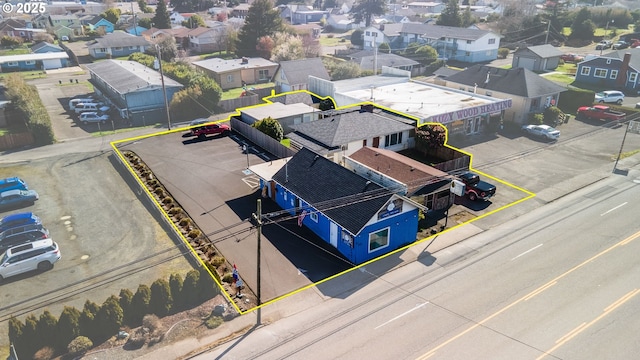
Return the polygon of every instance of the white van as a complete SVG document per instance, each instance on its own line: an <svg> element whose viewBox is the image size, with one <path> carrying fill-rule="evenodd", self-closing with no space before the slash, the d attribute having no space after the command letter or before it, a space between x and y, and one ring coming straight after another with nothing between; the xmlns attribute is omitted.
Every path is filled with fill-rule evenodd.
<svg viewBox="0 0 640 360"><path fill-rule="evenodd" d="M69 110L74 111L77 104L82 103L91 103L95 102L95 100L91 98L74 98L76 99L69 100L68 106L69 104Z"/></svg>
<svg viewBox="0 0 640 360"><path fill-rule="evenodd" d="M98 103L77 103L74 110L76 114L79 114L85 112L105 112L109 110L109 107Z"/></svg>

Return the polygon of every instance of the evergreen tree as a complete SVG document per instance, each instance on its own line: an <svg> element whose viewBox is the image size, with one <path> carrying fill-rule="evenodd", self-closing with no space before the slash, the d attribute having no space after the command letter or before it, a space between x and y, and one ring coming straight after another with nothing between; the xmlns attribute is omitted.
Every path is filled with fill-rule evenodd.
<svg viewBox="0 0 640 360"><path fill-rule="evenodd" d="M448 0L445 8L440 15L436 23L438 25L457 27L460 27L462 24L462 19L459 11L458 0Z"/></svg>
<svg viewBox="0 0 640 360"><path fill-rule="evenodd" d="M38 335L42 340L42 342L40 346L37 350L45 346L55 348L57 344L56 345L57 327L58 319L54 316L46 309L40 316L37 329Z"/></svg>
<svg viewBox="0 0 640 360"><path fill-rule="evenodd" d="M119 303L123 311L124 316L123 321L124 325L125 324L131 325L130 319L131 315L131 305L134 294L128 289L121 289L119 296Z"/></svg>
<svg viewBox="0 0 640 360"><path fill-rule="evenodd" d="M150 288L146 285L142 284L138 288L132 300L131 307L132 313L131 317L133 324L140 324L144 315L149 314L149 305L151 296L151 292Z"/></svg>
<svg viewBox="0 0 640 360"><path fill-rule="evenodd" d="M270 117L268 117L261 120L254 122L251 126L278 141L282 140L284 135L283 133L283 129L280 123L276 120Z"/></svg>
<svg viewBox="0 0 640 360"><path fill-rule="evenodd" d="M275 33L283 29L282 19L280 18L279 11L273 7L273 3L269 0L256 0L250 7L244 25L238 34L237 53L241 56L257 56L257 51L256 47L259 38L266 36L271 36Z"/></svg>
<svg viewBox="0 0 640 360"><path fill-rule="evenodd" d="M171 25L170 16L167 9L166 4L164 0L160 0L157 5L156 11L153 20L154 27L160 29L170 29Z"/></svg>
<svg viewBox="0 0 640 360"><path fill-rule="evenodd" d="M461 19L461 26L466 28L476 23L476 19L473 16L471 12L470 6L467 6L462 14Z"/></svg>
<svg viewBox="0 0 640 360"><path fill-rule="evenodd" d="M371 25L371 21L374 15L383 15L386 10L385 0L361 0L352 7L350 12L353 16L355 22L359 23L363 21L365 22L365 27L369 27Z"/></svg>
<svg viewBox="0 0 640 360"><path fill-rule="evenodd" d="M183 280L182 276L178 273L174 273L170 275L169 284L171 293L173 298L174 304L173 309L172 307L173 312L177 312L182 310L184 301L182 299L182 294Z"/></svg>
<svg viewBox="0 0 640 360"><path fill-rule="evenodd" d="M100 331L99 335L101 340L107 339L117 333L122 323L124 317L122 308L120 307L119 300L116 296L113 295L107 298L100 308L96 317L96 322Z"/></svg>
<svg viewBox="0 0 640 360"><path fill-rule="evenodd" d="M193 306L197 303L200 297L200 288L198 287L200 274L197 270L190 270L185 277L183 284L182 291L182 299L183 297L185 307Z"/></svg>
<svg viewBox="0 0 640 360"><path fill-rule="evenodd" d="M98 333L97 325L95 319L97 314L99 310L99 306L95 303L87 300L84 305L83 311L81 312L80 319L80 335L85 336L95 341L99 338Z"/></svg>
<svg viewBox="0 0 640 360"><path fill-rule="evenodd" d="M110 8L100 15L100 16L115 25L118 21L120 19L121 11L119 8Z"/></svg>
<svg viewBox="0 0 640 360"><path fill-rule="evenodd" d="M190 17L190 18L185 20L182 22L182 26L192 29L194 29L198 27L204 27L205 25L204 19L200 16L196 14L195 14Z"/></svg>
<svg viewBox="0 0 640 360"><path fill-rule="evenodd" d="M8 323L8 336L10 343L14 345L16 352L20 352L24 347L27 340L24 336L24 324L19 320L15 317L11 316Z"/></svg>
<svg viewBox="0 0 640 360"><path fill-rule="evenodd" d="M587 40L592 38L595 32L596 27L591 18L591 14L590 10L586 7L582 7L578 12L575 17L574 21L571 26L571 31L570 38L575 39L582 39Z"/></svg>
<svg viewBox="0 0 640 360"><path fill-rule="evenodd" d="M173 304L173 300L169 284L170 283L163 279L158 279L152 283L151 288L150 311L160 317L168 315L171 309Z"/></svg>
<svg viewBox="0 0 640 360"><path fill-rule="evenodd" d="M80 322L81 312L74 307L65 306L58 320L57 327L57 333L56 340L57 344L56 349L60 350L62 349L66 349L71 341L80 335Z"/></svg>
<svg viewBox="0 0 640 360"><path fill-rule="evenodd" d="M36 351L40 349L43 343L41 338L38 335L37 329L38 325L38 320L35 315L31 314L25 319L25 325L23 329L23 336L25 341L22 347L18 352L19 357L28 359L32 358Z"/></svg>

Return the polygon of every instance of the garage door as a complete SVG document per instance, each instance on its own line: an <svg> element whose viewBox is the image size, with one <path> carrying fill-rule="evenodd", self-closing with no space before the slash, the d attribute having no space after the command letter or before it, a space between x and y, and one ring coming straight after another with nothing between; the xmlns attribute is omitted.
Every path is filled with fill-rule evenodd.
<svg viewBox="0 0 640 360"><path fill-rule="evenodd" d="M57 69L62 67L61 60L59 59L53 59L51 60L43 60L43 67L45 70L50 69Z"/></svg>
<svg viewBox="0 0 640 360"><path fill-rule="evenodd" d="M518 57L518 60L517 67L524 68L531 70L533 70L535 65L535 59Z"/></svg>

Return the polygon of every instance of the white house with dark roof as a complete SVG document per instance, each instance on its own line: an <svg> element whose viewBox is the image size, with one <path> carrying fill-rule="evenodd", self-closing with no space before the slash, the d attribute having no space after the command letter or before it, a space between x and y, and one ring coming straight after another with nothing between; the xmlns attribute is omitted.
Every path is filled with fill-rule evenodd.
<svg viewBox="0 0 640 360"><path fill-rule="evenodd" d="M343 157L351 154L365 146L388 149L394 151L398 151L414 147L415 141L415 121L406 117L371 106L354 106L354 107L338 110L332 110L324 114L324 118L318 120L291 126L294 131L285 136L290 139L292 149L308 148L337 162L341 162Z"/></svg>
<svg viewBox="0 0 640 360"><path fill-rule="evenodd" d="M512 68L524 68L533 71L544 71L556 69L560 61L560 57L563 53L555 47L549 44L542 45L519 48L514 52L512 62Z"/></svg>
<svg viewBox="0 0 640 360"><path fill-rule="evenodd" d="M406 58L396 54L380 53L376 54L372 51L368 50L364 50L353 54L348 55L351 61L357 63L362 71L371 71L377 73L381 71L382 67L389 67L408 71L412 73L412 75L420 75L422 67L420 63L414 60Z"/></svg>
<svg viewBox="0 0 640 360"><path fill-rule="evenodd" d="M276 91L281 92L285 92L299 90L308 90L308 76L314 76L323 79L330 80L330 77L320 57L316 58L311 58L298 60L284 61L280 62L278 69L275 74L274 79L276 87Z"/></svg>
<svg viewBox="0 0 640 360"><path fill-rule="evenodd" d="M512 101L512 106L504 111L504 121L520 124L526 123L529 113L542 113L547 106L558 105L559 94L567 89L527 69L520 68L516 69L505 69L481 65L475 65L469 68L446 77L444 81L448 87L462 91L473 91L479 95L484 95Z"/></svg>
<svg viewBox="0 0 640 360"><path fill-rule="evenodd" d="M94 58L102 58L127 56L137 52L144 52L152 44L143 37L137 36L123 32L114 32L95 39L95 40L88 45L89 54Z"/></svg>
<svg viewBox="0 0 640 360"><path fill-rule="evenodd" d="M90 74L90 81L93 85L96 93L105 99L117 109L123 118L128 118L131 123L137 125L145 125L162 119L166 121L165 99L162 87L162 79L160 73L137 62L110 59L86 65ZM183 85L172 79L165 76L164 80L167 99L170 102L174 94L182 89Z"/></svg>
<svg viewBox="0 0 640 360"><path fill-rule="evenodd" d="M351 263L360 264L410 244L416 241L418 222L418 206L409 200L304 147L287 161L278 163L279 170L249 167L260 179L260 186L268 196L289 213L300 226L305 226L334 248Z"/></svg>
<svg viewBox="0 0 640 360"><path fill-rule="evenodd" d="M376 27L369 27L364 30L364 49L373 49L375 43L377 47L384 42L388 43L392 49L403 49L411 43L425 44L434 47L441 58L472 63L491 61L497 59L497 53L501 36L489 31L473 29L415 23L405 23L403 24L387 24Z"/></svg>

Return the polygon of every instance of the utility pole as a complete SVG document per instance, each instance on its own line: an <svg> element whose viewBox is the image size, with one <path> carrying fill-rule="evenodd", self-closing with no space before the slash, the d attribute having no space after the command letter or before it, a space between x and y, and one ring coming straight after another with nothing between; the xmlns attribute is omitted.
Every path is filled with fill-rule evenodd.
<svg viewBox="0 0 640 360"><path fill-rule="evenodd" d="M261 263L261 238L262 218L261 203L261 199L257 199L257 212L252 214L252 217L255 222L255 225L257 229L257 292L257 317L256 324L257 326L261 325L261 283L260 269Z"/></svg>
<svg viewBox="0 0 640 360"><path fill-rule="evenodd" d="M625 130L620 149L614 165L613 172L615 173L617 169L617 165L620 159L624 145L628 131L631 126L632 121L629 121Z"/></svg>
<svg viewBox="0 0 640 360"><path fill-rule="evenodd" d="M163 70L162 65L161 50L158 44L155 45L157 55L158 67L160 72L161 78L162 91L163 91L165 109L167 118L168 126L168 130L171 130L171 123L169 109L169 105L166 91Z"/></svg>
<svg viewBox="0 0 640 360"><path fill-rule="evenodd" d="M547 20L547 27L545 39L545 44L549 43L548 42L549 33L550 29L551 21L549 20Z"/></svg>

